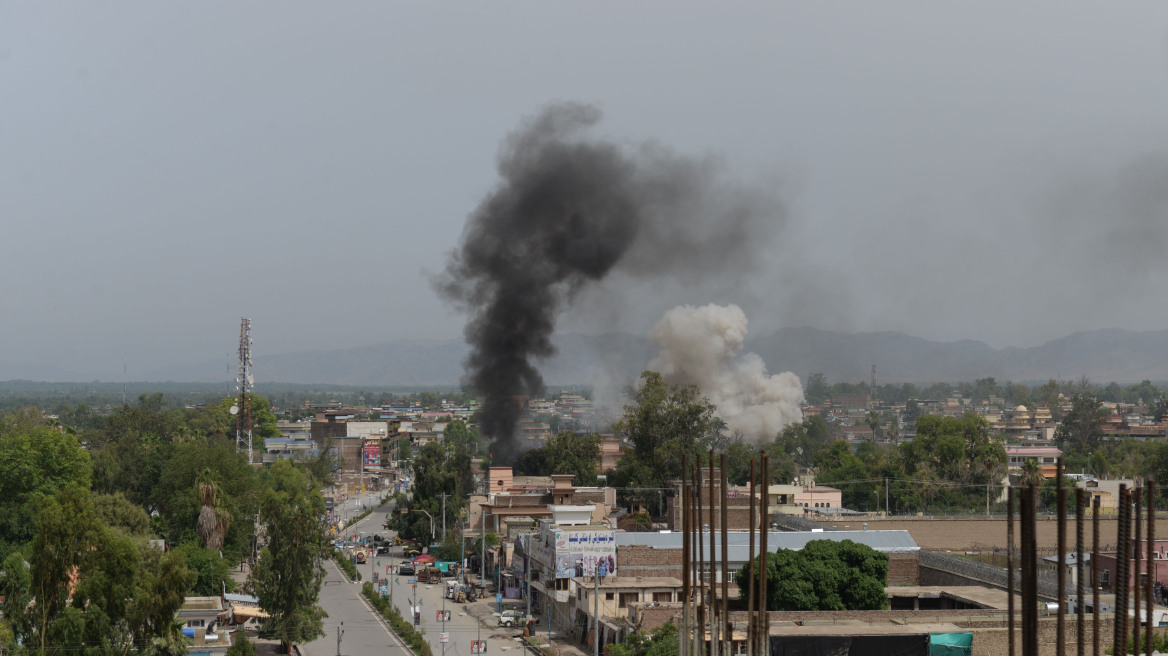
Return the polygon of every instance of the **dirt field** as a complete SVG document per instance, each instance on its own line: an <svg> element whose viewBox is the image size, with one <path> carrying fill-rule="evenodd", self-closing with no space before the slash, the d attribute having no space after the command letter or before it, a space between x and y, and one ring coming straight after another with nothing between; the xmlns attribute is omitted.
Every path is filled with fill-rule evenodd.
<svg viewBox="0 0 1168 656"><path fill-rule="evenodd" d="M1006 545L1006 522L1004 516L992 517L958 517L899 517L886 519L869 517L843 521L823 522L824 527L839 530L862 530L863 523L867 522L869 530L907 530L921 548L954 551L985 551ZM1040 517L1037 526L1037 540L1040 553L1054 553L1057 546L1057 523L1053 517ZM1100 548L1105 549L1114 546L1118 522L1111 518L1100 518ZM1158 514L1156 519L1157 533L1161 535L1168 534L1168 515ZM1068 547L1073 548L1075 536L1075 525L1072 517L1067 526ZM1091 535L1090 517L1083 528L1086 544L1090 549ZM1015 542L1020 539L1020 528L1015 523Z"/></svg>

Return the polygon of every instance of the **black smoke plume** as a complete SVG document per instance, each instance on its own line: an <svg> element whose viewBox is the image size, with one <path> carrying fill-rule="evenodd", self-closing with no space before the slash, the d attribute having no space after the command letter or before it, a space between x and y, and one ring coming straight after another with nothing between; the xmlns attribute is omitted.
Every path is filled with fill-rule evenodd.
<svg viewBox="0 0 1168 656"><path fill-rule="evenodd" d="M450 254L445 271L434 283L440 292L470 313L464 334L472 349L466 364L468 383L485 398L478 415L479 427L491 441L495 463L513 463L521 448L514 436L524 397L542 394L544 382L534 362L556 353L551 340L559 314L585 286L619 270L632 276L676 275L695 279L739 269L750 261L744 256L761 243L755 229L763 219L783 218L773 202L762 194L716 185L717 167L711 160L683 158L662 147L648 144L628 148L587 136L585 132L602 118L599 110L586 104L555 104L527 120L503 141L498 159L499 182L469 217L457 249Z"/></svg>

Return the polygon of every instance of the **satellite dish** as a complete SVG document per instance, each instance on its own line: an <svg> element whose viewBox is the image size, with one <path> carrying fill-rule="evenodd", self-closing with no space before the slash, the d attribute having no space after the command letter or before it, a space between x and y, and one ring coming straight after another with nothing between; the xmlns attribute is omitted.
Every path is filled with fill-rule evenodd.
<svg viewBox="0 0 1168 656"><path fill-rule="evenodd" d="M248 374L247 381L249 385L253 385L254 383L254 376Z"/></svg>
<svg viewBox="0 0 1168 656"><path fill-rule="evenodd" d="M232 415L236 415L239 411L239 407L236 405L232 405L229 410L229 411Z"/></svg>

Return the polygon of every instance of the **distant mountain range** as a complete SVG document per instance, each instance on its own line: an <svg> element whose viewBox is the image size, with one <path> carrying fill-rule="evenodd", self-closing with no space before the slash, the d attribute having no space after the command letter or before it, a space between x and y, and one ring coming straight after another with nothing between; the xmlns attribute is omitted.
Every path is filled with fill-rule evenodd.
<svg viewBox="0 0 1168 656"><path fill-rule="evenodd" d="M832 382L869 380L872 365L876 364L878 382L957 382L992 376L1001 381L1031 382L1087 376L1096 382L1168 381L1168 331L1137 332L1115 329L1080 332L1036 347L995 349L978 341L936 342L898 332L841 333L804 327L788 328L748 340L745 350L760 354L772 373L790 370L803 377L812 372L822 372ZM303 352L256 357L255 368L258 381L383 386L430 386L459 384L468 347L460 340L433 341L401 340L342 350ZM559 354L540 365L548 385L613 383L618 384L634 380L656 353L657 347L645 337L622 333L599 335L563 334L554 339ZM164 381L215 382L224 380L222 360L201 365L161 369L147 374L146 380ZM0 379L6 378L0 364Z"/></svg>

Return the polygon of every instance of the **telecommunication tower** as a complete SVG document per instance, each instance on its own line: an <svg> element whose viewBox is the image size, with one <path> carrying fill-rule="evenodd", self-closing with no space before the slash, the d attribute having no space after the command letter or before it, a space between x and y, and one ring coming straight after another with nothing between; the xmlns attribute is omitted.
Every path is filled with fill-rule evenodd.
<svg viewBox="0 0 1168 656"><path fill-rule="evenodd" d="M236 415L237 421L236 437L237 441L237 448L242 451L246 449L249 465L253 461L252 440L253 428L251 406L251 390L254 383L254 378L252 372L252 358L250 347L252 343L251 332L251 321L247 318L241 318L239 345L238 353L239 361L236 379L236 391L239 395L237 403L231 407L231 412Z"/></svg>

